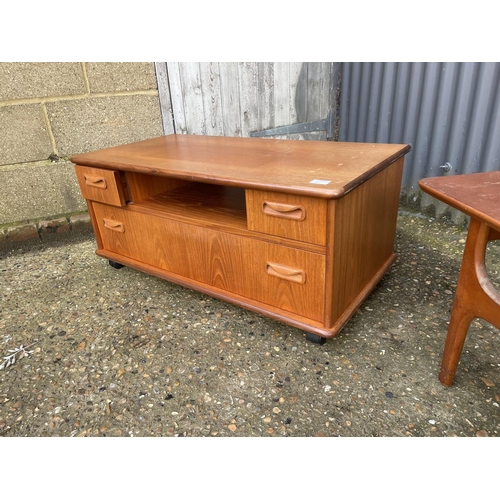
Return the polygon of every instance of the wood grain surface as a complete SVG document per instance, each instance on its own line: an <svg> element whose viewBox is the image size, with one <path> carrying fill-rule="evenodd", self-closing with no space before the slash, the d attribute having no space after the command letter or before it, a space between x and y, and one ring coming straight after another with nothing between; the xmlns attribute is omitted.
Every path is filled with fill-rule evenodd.
<svg viewBox="0 0 500 500"><path fill-rule="evenodd" d="M473 216L487 223L493 228L500 232L500 171L490 172L426 178L419 181L419 187L425 192L470 216Z"/></svg>
<svg viewBox="0 0 500 500"><path fill-rule="evenodd" d="M409 151L410 147L406 145L306 141L185 135L169 135L72 157L72 161L81 165L147 173L151 174L239 187L261 189L326 198L339 198Z"/></svg>
<svg viewBox="0 0 500 500"><path fill-rule="evenodd" d="M121 206L125 205L125 198L120 177L119 172L110 170L79 166L75 166L75 171L82 195L86 199L108 203L117 206Z"/></svg>
<svg viewBox="0 0 500 500"><path fill-rule="evenodd" d="M394 256L394 244L399 198L395 193L399 193L404 159L400 159L392 166L370 179L341 199L335 200L334 219L334 232L330 234L331 257L329 261L332 267L331 303L326 306L331 312L331 316L326 318L326 325L332 325L340 317L353 301L360 303L359 294L367 285Z"/></svg>
<svg viewBox="0 0 500 500"><path fill-rule="evenodd" d="M320 322L323 318L324 303L323 299L325 259L322 255L264 242L202 227L144 214L93 202L93 208L104 249L225 291L233 292ZM283 268L303 273L303 279L290 281L290 275ZM277 272L271 275L268 270L273 264L278 265ZM282 276L278 277L280 266Z"/></svg>
<svg viewBox="0 0 500 500"><path fill-rule="evenodd" d="M305 241L321 245L326 245L326 212L327 200L323 199L268 191L246 190L246 197L249 229L284 237L294 240Z"/></svg>

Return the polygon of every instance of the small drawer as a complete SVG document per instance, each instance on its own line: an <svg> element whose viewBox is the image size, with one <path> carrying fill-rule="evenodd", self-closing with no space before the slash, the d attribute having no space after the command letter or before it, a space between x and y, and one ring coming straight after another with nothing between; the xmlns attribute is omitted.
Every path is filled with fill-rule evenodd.
<svg viewBox="0 0 500 500"><path fill-rule="evenodd" d="M321 245L326 245L326 238L327 200L323 199L290 194L253 190L246 190L246 198L248 229L250 230Z"/></svg>
<svg viewBox="0 0 500 500"><path fill-rule="evenodd" d="M119 172L112 170L99 169L90 167L74 166L83 198L116 206L124 206L126 203L123 187L120 180Z"/></svg>

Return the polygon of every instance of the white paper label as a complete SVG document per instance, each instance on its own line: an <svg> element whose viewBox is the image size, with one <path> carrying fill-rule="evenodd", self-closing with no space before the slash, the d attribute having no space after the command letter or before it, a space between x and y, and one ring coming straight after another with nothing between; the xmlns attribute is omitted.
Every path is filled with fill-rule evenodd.
<svg viewBox="0 0 500 500"><path fill-rule="evenodd" d="M328 184L332 181L328 180L315 179L309 182L312 184L326 185Z"/></svg>

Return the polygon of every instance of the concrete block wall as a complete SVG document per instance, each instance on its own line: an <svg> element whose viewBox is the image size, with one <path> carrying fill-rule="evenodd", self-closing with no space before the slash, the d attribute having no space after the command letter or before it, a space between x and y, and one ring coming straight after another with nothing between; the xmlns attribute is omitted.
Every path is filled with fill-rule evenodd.
<svg viewBox="0 0 500 500"><path fill-rule="evenodd" d="M0 66L0 245L10 239L20 239L52 233L72 228L74 219L81 225L87 208L78 188L73 165L68 159L74 154L164 135L154 63L26 62L2 62Z"/></svg>

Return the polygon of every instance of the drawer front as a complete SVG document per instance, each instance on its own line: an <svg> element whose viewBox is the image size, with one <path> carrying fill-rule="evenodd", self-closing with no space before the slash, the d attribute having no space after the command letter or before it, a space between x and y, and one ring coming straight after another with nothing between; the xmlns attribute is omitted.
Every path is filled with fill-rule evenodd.
<svg viewBox="0 0 500 500"><path fill-rule="evenodd" d="M255 231L326 246L326 235L327 201L324 199L279 193L254 190L246 190L246 196L248 229Z"/></svg>
<svg viewBox="0 0 500 500"><path fill-rule="evenodd" d="M75 170L83 198L116 206L125 206L125 199L122 185L120 181L119 173L117 171L79 166L75 166Z"/></svg>
<svg viewBox="0 0 500 500"><path fill-rule="evenodd" d="M132 211L94 203L93 205L104 248L111 251L193 280L294 313L320 322L324 321L324 302L325 256L206 228L200 227Z"/></svg>

